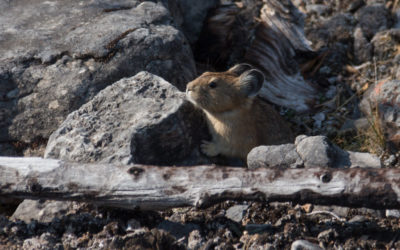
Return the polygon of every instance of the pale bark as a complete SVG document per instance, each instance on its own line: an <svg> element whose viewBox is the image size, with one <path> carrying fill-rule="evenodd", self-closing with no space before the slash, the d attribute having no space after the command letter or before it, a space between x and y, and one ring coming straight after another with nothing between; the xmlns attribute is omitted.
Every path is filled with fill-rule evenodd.
<svg viewBox="0 0 400 250"><path fill-rule="evenodd" d="M86 164L72 163L49 159L33 158L18 158L0 157L0 197L9 198L50 199L57 200L71 200L82 201L116 207L158 210L168 208L184 206L193 206L202 207L211 205L224 200L291 201L295 203L307 203L330 205L338 205L356 207L366 207L379 209L400 208L400 169L330 169L322 168L294 169L262 168L251 170L243 168L211 166L176 167L163 167L136 165L130 166L121 166L102 164Z"/></svg>
<svg viewBox="0 0 400 250"><path fill-rule="evenodd" d="M297 9L290 1L266 0L260 15L260 23L256 30L254 40L246 55L246 61L262 70L265 76L265 81L259 95L263 98L278 105L290 108L299 112L304 112L309 111L317 96L317 92L315 88L304 80L300 73L298 65L294 59L297 52L311 52L310 43L305 36L303 31L304 23L302 14Z"/></svg>

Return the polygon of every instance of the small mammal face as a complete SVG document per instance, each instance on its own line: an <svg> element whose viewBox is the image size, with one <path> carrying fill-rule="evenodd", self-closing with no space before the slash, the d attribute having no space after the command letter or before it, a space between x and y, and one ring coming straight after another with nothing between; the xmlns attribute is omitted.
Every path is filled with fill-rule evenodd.
<svg viewBox="0 0 400 250"><path fill-rule="evenodd" d="M209 129L212 136L212 141L203 141L201 148L202 152L208 156L224 155L228 157L239 158L246 161L247 155L252 148L261 145L269 145L286 143L292 141L290 129L280 115L269 105L256 97L263 84L264 78L262 73L247 64L239 64L225 72L206 72L188 84L186 91L187 98L193 103L205 112Z"/></svg>
<svg viewBox="0 0 400 250"><path fill-rule="evenodd" d="M200 108L212 113L221 113L237 109L249 102L249 100L257 94L262 85L264 78L261 72L255 69L251 69L251 66L246 64L239 64L225 72L206 72L188 84L186 91L187 96L190 101Z"/></svg>

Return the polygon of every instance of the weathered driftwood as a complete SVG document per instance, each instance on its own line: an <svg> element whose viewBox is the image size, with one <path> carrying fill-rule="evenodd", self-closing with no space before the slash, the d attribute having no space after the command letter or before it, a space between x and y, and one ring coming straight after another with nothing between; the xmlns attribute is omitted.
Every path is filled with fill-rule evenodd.
<svg viewBox="0 0 400 250"><path fill-rule="evenodd" d="M304 203L308 202L318 204L376 208L380 209L389 208L400 208L400 169L329 169L321 168L299 169L270 169L262 168L251 170L241 168L210 166L178 167L162 167L135 165L131 166L119 166L100 164L88 164L70 163L57 160L36 158L14 158L0 157L0 197L11 197L37 199L72 200L90 202L114 207L151 209L155 210L183 206L207 206L225 200L291 201L297 203Z"/></svg>
<svg viewBox="0 0 400 250"><path fill-rule="evenodd" d="M260 23L256 30L254 40L246 55L246 61L262 70L265 76L265 81L259 95L263 98L278 105L290 108L300 112L309 111L316 97L317 92L315 88L304 80L301 74L297 63L294 59L297 52L311 52L310 43L306 38L303 31L304 23L303 16L290 1L266 0L264 5L261 10L260 19Z"/></svg>

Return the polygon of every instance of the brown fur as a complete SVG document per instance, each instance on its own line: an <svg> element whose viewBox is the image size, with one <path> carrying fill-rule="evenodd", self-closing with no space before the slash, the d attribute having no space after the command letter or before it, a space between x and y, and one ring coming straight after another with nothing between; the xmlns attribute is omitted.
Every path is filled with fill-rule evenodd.
<svg viewBox="0 0 400 250"><path fill-rule="evenodd" d="M207 72L191 82L187 86L187 95L188 99L205 112L212 137L212 142L204 141L201 146L202 152L209 156L215 156L219 154L230 157L239 158L246 160L247 155L252 148L261 145L271 145L292 142L292 133L283 118L268 104L259 98L248 94L248 89L244 89L243 80L243 76L250 71L240 74L236 73L231 69L225 72L213 73ZM210 88L210 82L215 82L216 87ZM254 92L259 92L260 84ZM259 81L259 79L254 78L255 81ZM258 70L256 73L262 74Z"/></svg>

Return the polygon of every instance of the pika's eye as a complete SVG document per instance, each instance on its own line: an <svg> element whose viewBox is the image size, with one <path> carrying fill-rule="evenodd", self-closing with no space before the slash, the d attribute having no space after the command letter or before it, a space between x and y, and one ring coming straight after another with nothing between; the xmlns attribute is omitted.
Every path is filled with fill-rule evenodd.
<svg viewBox="0 0 400 250"><path fill-rule="evenodd" d="M213 81L209 83L209 87L211 88L215 88L217 86L216 82Z"/></svg>

